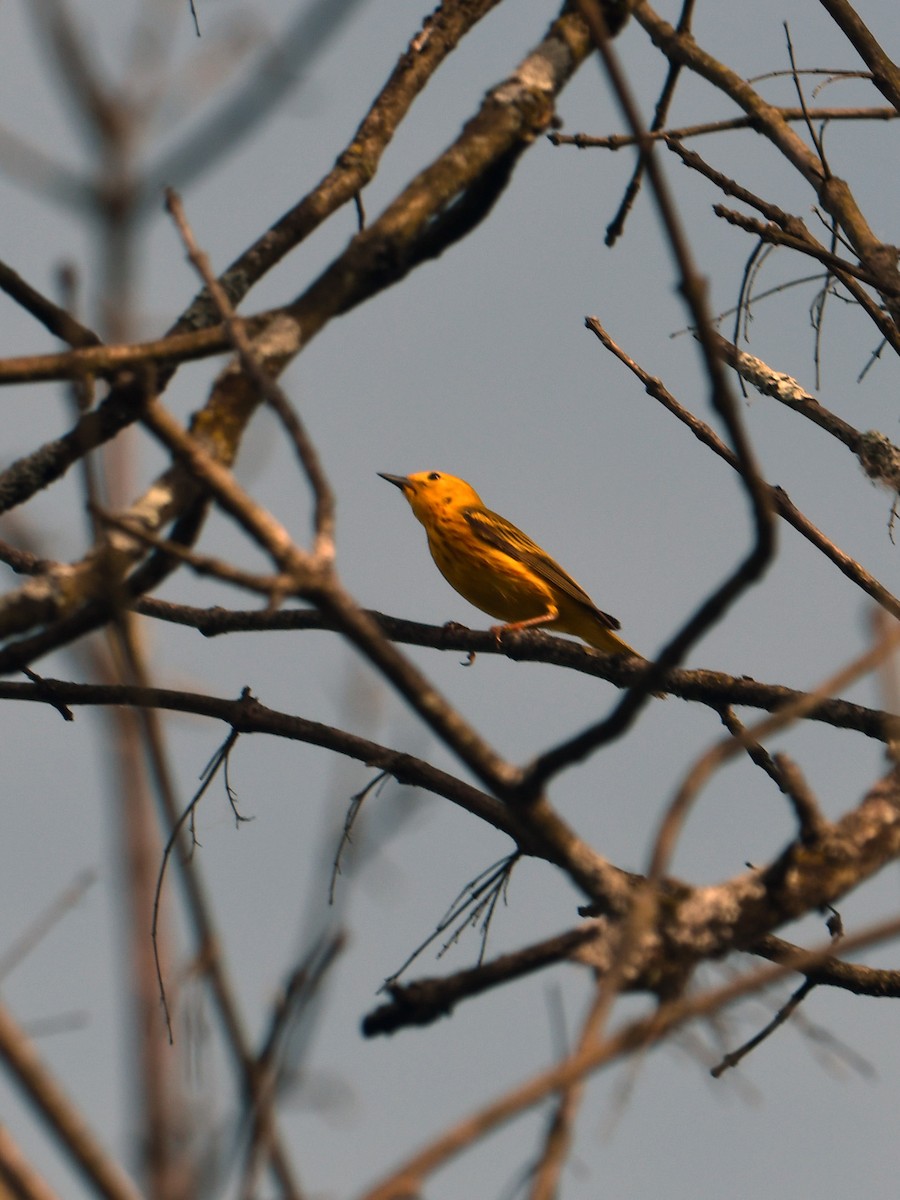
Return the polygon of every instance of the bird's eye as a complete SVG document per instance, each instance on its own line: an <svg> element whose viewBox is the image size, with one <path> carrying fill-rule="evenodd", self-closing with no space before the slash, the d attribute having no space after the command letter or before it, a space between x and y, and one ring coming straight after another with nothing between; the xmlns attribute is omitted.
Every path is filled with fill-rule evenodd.
<svg viewBox="0 0 900 1200"><path fill-rule="evenodd" d="M428 481L438 481L441 477L440 473L436 472L431 472L428 477Z"/></svg>

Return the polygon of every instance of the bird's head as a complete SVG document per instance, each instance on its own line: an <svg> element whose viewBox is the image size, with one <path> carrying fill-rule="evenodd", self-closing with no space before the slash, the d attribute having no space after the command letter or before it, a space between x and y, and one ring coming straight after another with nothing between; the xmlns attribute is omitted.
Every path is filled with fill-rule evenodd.
<svg viewBox="0 0 900 1200"><path fill-rule="evenodd" d="M380 477L400 488L419 520L425 525L429 519L443 510L453 510L482 505L479 495L466 481L445 473L432 470L404 476L379 473Z"/></svg>

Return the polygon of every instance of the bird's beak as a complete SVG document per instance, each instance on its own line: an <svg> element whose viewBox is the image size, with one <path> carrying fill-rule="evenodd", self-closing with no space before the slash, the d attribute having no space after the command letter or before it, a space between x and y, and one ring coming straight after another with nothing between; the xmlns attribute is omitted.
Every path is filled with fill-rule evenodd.
<svg viewBox="0 0 900 1200"><path fill-rule="evenodd" d="M395 475L378 472L379 476L404 491L409 485L409 479L405 476Z"/></svg>

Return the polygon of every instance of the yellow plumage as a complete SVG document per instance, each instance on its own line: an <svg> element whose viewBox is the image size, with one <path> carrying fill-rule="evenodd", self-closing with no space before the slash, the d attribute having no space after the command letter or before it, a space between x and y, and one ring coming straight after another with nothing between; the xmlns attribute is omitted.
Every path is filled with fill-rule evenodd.
<svg viewBox="0 0 900 1200"><path fill-rule="evenodd" d="M383 478L400 488L427 534L429 548L436 565L453 588L474 606L503 622L494 633L539 626L576 636L605 653L633 655L637 653L614 633L620 622L597 607L585 591L545 552L513 524L486 508L473 488L463 480L435 471L425 471L407 476L380 474Z"/></svg>

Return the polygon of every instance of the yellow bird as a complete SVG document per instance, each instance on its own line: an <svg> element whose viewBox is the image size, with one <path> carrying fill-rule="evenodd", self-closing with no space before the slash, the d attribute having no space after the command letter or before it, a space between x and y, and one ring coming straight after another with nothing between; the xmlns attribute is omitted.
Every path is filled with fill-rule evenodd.
<svg viewBox="0 0 900 1200"><path fill-rule="evenodd" d="M476 491L465 481L437 471L425 471L406 476L378 473L402 491L418 520L424 525L432 558L448 583L471 604L504 623L492 629L495 634L540 626L577 636L591 646L609 654L634 655L638 653L615 634L621 622L598 608L587 594L547 553L509 521L485 507Z"/></svg>

